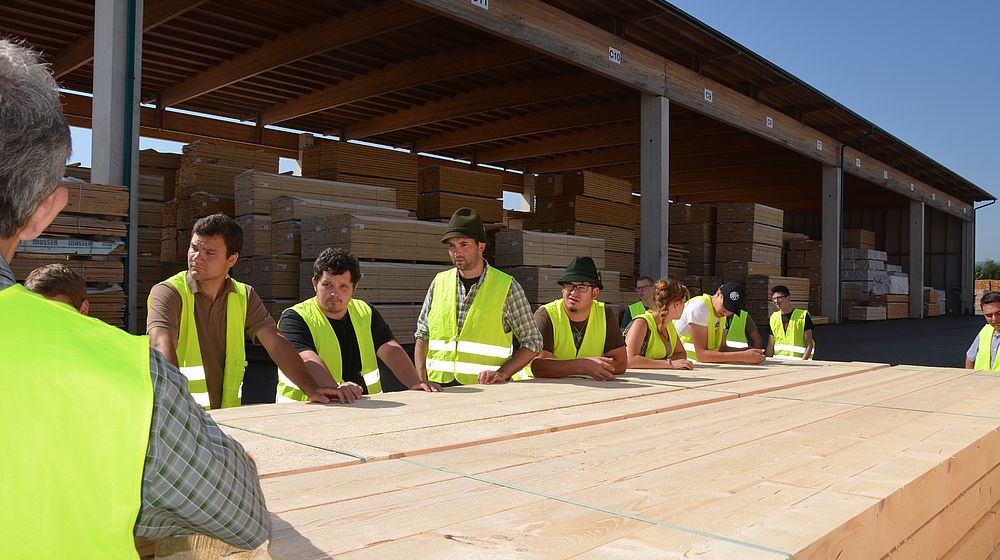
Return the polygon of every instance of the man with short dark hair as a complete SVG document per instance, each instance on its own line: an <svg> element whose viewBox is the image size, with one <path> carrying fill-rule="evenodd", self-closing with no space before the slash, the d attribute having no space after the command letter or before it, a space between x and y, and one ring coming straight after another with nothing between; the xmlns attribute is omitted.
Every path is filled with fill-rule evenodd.
<svg viewBox="0 0 1000 560"><path fill-rule="evenodd" d="M134 535L153 539L199 532L241 548L257 548L269 537L269 518L255 467L241 446L223 432L190 397L183 375L142 337L136 337L31 292L16 283L9 265L20 241L37 238L67 203L68 192L60 183L70 148L70 131L63 114L56 83L37 53L0 39L0 203L0 332L0 402L0 448L6 451L0 465L0 540L5 558L136 558ZM24 392L26 378L38 394Z"/></svg>
<svg viewBox="0 0 1000 560"><path fill-rule="evenodd" d="M361 396L361 388L355 385L337 386L328 378L313 377L292 345L281 335L258 295L251 286L230 278L228 274L239 258L243 236L240 226L231 218L221 213L199 219L194 225L188 255L188 269L154 286L150 292L147 330L153 347L159 350L187 376L191 393L200 404L213 409L240 406L243 376L246 364L245 339L257 340L263 345L272 359L314 402L327 403L332 398L349 404Z"/></svg>
<svg viewBox="0 0 1000 560"><path fill-rule="evenodd" d="M326 248L315 261L311 280L316 296L285 310L279 321L279 330L293 345L314 376L327 376L338 384L351 382L361 387L366 395L383 392L378 359L386 363L398 380L411 390L440 391L440 385L421 379L408 355L396 341L388 325L377 310L366 302L353 297L361 277L359 260L342 248ZM309 399L280 369L277 393L277 401L304 401Z"/></svg>
<svg viewBox="0 0 1000 560"><path fill-rule="evenodd" d="M653 307L654 291L654 280L648 276L640 276L636 282L635 290L640 298L639 300L631 304L622 312L622 316L620 322L620 328L624 331L634 318L644 313Z"/></svg>
<svg viewBox="0 0 1000 560"><path fill-rule="evenodd" d="M790 301L790 291L785 285L777 285L772 288L772 303L779 309L770 316L771 337L768 344L767 356L806 360L812 359L814 350L813 325L810 314L804 309L795 308Z"/></svg>
<svg viewBox="0 0 1000 560"><path fill-rule="evenodd" d="M604 286L594 261L589 257L576 257L570 262L558 283L562 288L563 297L540 307L533 316L543 339L543 350L531 363L530 367L516 375L514 379L541 378L563 378L575 375L586 375L598 381L609 381L624 373L628 363L625 342L614 316L614 311L597 299Z"/></svg>
<svg viewBox="0 0 1000 560"><path fill-rule="evenodd" d="M89 302L87 298L87 290L85 282L78 274L65 264L55 263L41 266L30 272L25 281L25 288L49 299L63 303L77 310L84 315L89 315Z"/></svg>
<svg viewBox="0 0 1000 560"><path fill-rule="evenodd" d="M983 294L980 301L980 305L986 323L973 341L966 354L965 368L986 371L1000 371L1000 364L997 359L997 351L1000 346L1000 292L991 291Z"/></svg>
<svg viewBox="0 0 1000 560"><path fill-rule="evenodd" d="M764 351L756 348L734 349L727 347L725 339L725 319L734 314L739 314L744 308L745 290L743 285L737 282L730 282L722 285L714 294L703 294L689 299L680 318L675 321L675 326L683 346L690 360L699 362L718 363L734 362L738 363L759 364L765 360Z"/></svg>

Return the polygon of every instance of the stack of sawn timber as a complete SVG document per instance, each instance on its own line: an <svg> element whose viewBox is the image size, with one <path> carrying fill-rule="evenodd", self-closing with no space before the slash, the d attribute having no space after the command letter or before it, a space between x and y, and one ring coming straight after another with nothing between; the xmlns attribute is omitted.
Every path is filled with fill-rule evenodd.
<svg viewBox="0 0 1000 560"><path fill-rule="evenodd" d="M313 145L302 149L302 175L305 177L384 187L395 189L398 207L411 211L417 211L418 160L417 154L368 146L342 141L332 141L321 139L313 139Z"/></svg>
<svg viewBox="0 0 1000 560"><path fill-rule="evenodd" d="M503 219L503 178L500 174L468 170L441 165L422 168L419 176L417 204L417 217L422 220L448 220L460 207L469 207L477 211L483 223L500 223Z"/></svg>

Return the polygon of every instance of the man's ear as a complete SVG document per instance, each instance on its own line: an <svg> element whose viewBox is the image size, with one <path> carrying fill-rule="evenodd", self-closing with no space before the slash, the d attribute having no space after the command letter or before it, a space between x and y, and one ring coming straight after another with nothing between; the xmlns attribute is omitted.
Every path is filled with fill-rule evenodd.
<svg viewBox="0 0 1000 560"><path fill-rule="evenodd" d="M235 265L239 258L239 253L232 253L234 254L228 256L227 259L228 265L230 269L235 266Z"/></svg>
<svg viewBox="0 0 1000 560"><path fill-rule="evenodd" d="M81 314L86 316L89 315L89 300L84 300L79 309L79 311Z"/></svg>
<svg viewBox="0 0 1000 560"><path fill-rule="evenodd" d="M68 201L68 190L64 187L58 186L40 202L25 224L16 232L16 237L20 240L31 240L37 238L51 223L59 212L64 208Z"/></svg>

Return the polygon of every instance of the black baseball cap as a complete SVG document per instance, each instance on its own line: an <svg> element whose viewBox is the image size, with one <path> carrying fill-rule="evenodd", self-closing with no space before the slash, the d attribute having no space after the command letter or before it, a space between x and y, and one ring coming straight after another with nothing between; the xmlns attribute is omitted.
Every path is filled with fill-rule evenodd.
<svg viewBox="0 0 1000 560"><path fill-rule="evenodd" d="M740 282L726 282L719 289L723 297L723 307L734 314L738 314L744 309L745 295L745 288Z"/></svg>

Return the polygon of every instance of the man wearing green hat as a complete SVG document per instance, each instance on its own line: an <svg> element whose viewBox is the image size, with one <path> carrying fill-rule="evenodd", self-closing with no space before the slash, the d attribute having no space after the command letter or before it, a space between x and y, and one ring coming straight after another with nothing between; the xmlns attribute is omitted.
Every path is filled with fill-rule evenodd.
<svg viewBox="0 0 1000 560"><path fill-rule="evenodd" d="M417 321L414 362L420 377L443 385L504 383L529 363L542 348L541 336L532 317L529 304L522 288L512 277L490 266L483 257L486 244L485 230L478 214L472 208L462 207L455 212L441 241L447 245L450 258L455 267L438 274L430 285ZM515 352L512 347L514 336L520 345Z"/></svg>
<svg viewBox="0 0 1000 560"><path fill-rule="evenodd" d="M626 345L612 309L596 299L604 285L594 262L590 257L576 257L569 264L564 274L558 282L562 288L563 297L539 308L533 316L542 335L543 350L527 370L518 375L517 379L534 377L545 378L562 378L574 375L587 375L599 381L608 381L625 372L627 365Z"/></svg>

